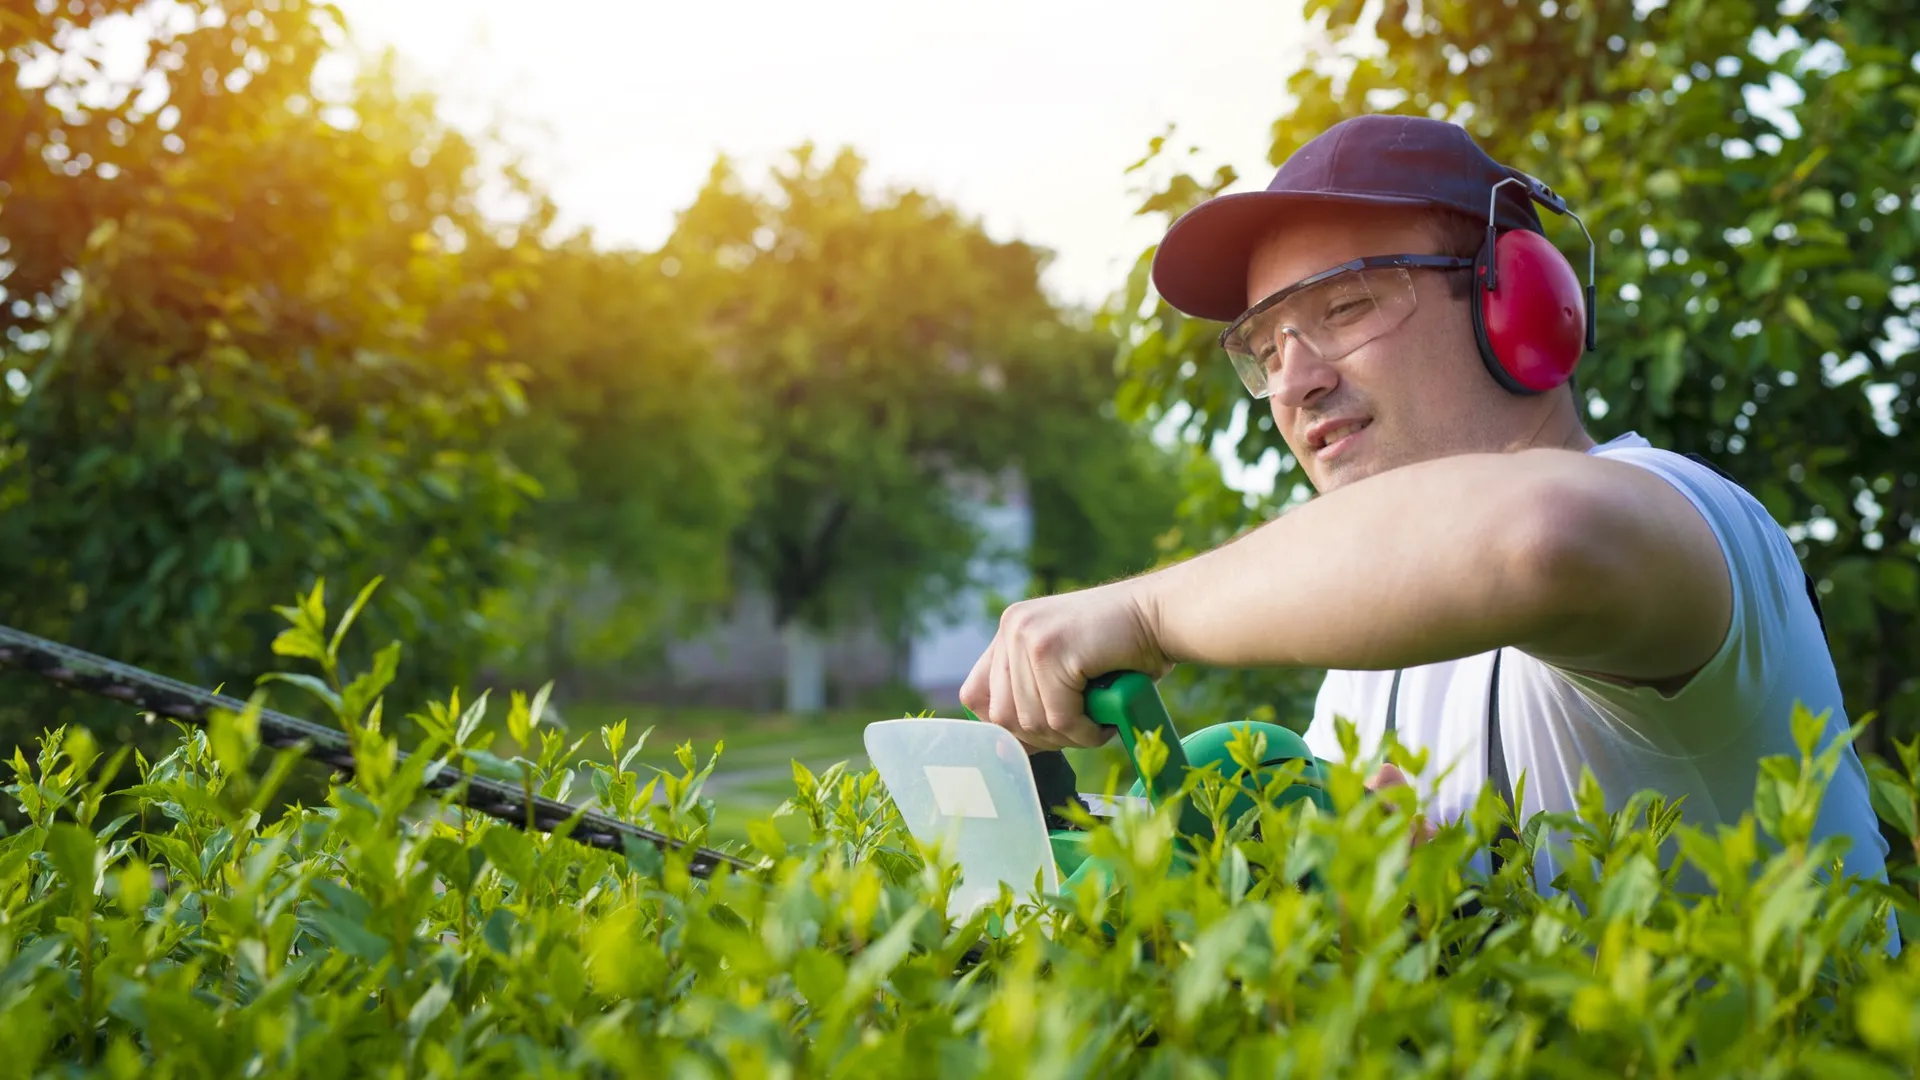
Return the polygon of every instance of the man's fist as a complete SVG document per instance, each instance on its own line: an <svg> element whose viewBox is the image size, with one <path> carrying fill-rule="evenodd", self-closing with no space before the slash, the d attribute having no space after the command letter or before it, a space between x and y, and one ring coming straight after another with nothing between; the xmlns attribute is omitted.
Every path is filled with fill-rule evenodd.
<svg viewBox="0 0 1920 1080"><path fill-rule="evenodd" d="M1030 751L1100 746L1111 738L1114 731L1094 725L1084 714L1084 688L1092 678L1117 670L1137 670L1157 679L1173 667L1158 645L1150 615L1135 584L1124 581L1081 591L1023 601L1006 608L994 639L961 686L960 700L977 715L1012 732Z"/></svg>
<svg viewBox="0 0 1920 1080"><path fill-rule="evenodd" d="M1408 778L1398 766L1387 762L1364 783L1367 790L1376 792L1388 787L1401 786L1410 786ZM1416 814L1413 823L1411 841L1416 845L1432 839L1437 833L1436 827L1422 815Z"/></svg>

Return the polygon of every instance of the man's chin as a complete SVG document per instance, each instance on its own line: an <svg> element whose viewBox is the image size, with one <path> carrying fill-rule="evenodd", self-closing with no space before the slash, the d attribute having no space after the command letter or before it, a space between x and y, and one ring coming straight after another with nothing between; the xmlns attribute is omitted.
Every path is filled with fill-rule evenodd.
<svg viewBox="0 0 1920 1080"><path fill-rule="evenodd" d="M1324 495L1340 488L1370 477L1386 469L1372 456L1357 456L1329 462L1317 462L1307 470L1309 480L1318 494Z"/></svg>

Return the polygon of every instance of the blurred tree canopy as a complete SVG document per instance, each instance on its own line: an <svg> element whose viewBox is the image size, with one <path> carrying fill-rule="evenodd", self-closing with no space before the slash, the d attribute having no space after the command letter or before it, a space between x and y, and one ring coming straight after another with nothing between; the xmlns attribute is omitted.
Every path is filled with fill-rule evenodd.
<svg viewBox="0 0 1920 1080"><path fill-rule="evenodd" d="M868 196L858 155L799 149L766 191L749 190L722 160L662 251L607 251L588 233L559 235L551 202L491 134L462 134L386 60L364 65L344 90L318 72L345 37L337 10L301 0L81 1L0 12L0 48L17 79L0 108L0 617L23 628L191 680L244 690L269 663L275 605L326 577L337 594L381 575L366 638L407 642L403 702L486 671L532 680L615 666L703 624L741 583L769 588L783 618L826 629L863 617L900 630L939 610L965 581L979 538L966 498L1017 476L1036 505L1036 576L1049 587L1141 569L1180 489L1172 457L1114 412L1111 345L1085 317L1058 309L1039 287L1045 252L989 236L951 207L911 190ZM148 43L133 71L107 38Z"/></svg>
<svg viewBox="0 0 1920 1080"><path fill-rule="evenodd" d="M496 431L523 403L499 319L522 299L538 219L516 228L481 218L476 147L436 119L431 100L399 94L388 70L371 68L344 103L313 98L313 67L335 27L328 7L290 4L143 8L136 17L155 20L147 72L118 88L87 59L98 43L80 17L46 16L39 41L14 42L9 54L54 76L6 98L7 124L24 133L9 161L0 230L16 263L7 279L6 387L0 410L0 611L38 632L198 680L230 682L267 667L271 606L321 574L344 584L386 575L385 601L370 616L410 644L426 672L456 672L482 647L483 629L469 614L503 578L517 515L538 486L499 451Z"/></svg>
<svg viewBox="0 0 1920 1080"><path fill-rule="evenodd" d="M726 160L720 161L665 245L687 298L702 304L714 349L706 379L731 383L743 394L764 448L766 468L755 477L752 510L733 538L743 575L770 594L776 626L797 622L823 630L862 616L900 625L959 586L979 537L951 481L969 472L992 477L1006 462L997 414L1009 355L1026 343L1051 314L1038 285L1038 257L1024 243L997 243L951 209L917 192L887 192L874 199L862 189L864 162L849 150L825 159L804 146L772 171L770 191L751 189Z"/></svg>
<svg viewBox="0 0 1920 1080"><path fill-rule="evenodd" d="M1034 594L1049 594L1090 586L1145 571L1171 548L1192 469L1218 476L1218 464L1184 445L1165 447L1142 435L1142 427L1121 417L1113 401L1120 382L1114 369L1112 339L1099 333L1080 333L1058 343L1042 363L1027 365L1019 375L1018 406L1044 428L1029 432L1021 442L1020 466L1033 512L1033 531L1027 560Z"/></svg>
<svg viewBox="0 0 1920 1080"><path fill-rule="evenodd" d="M1876 714L1897 733L1920 726L1920 632L1914 620L1920 571L1920 439L1914 438L1916 254L1920 28L1903 2L1752 4L1744 0L1428 1L1309 0L1306 9L1323 41L1289 85L1296 104L1273 124L1272 164L1342 118L1377 110L1429 115L1463 123L1495 157L1538 176L1568 198L1599 243L1599 351L1579 371L1596 438L1635 429L1660 446L1708 455L1757 495L1791 534L1820 585L1851 715ZM1213 341L1218 327L1187 319L1146 295L1147 252L1138 263L1120 317L1128 415L1154 417L1183 401L1190 438L1223 433L1246 398ZM1178 164L1155 184L1141 211L1171 218L1237 179L1227 168L1197 176ZM1280 497L1303 497L1304 479L1264 411L1256 411L1237 450L1249 462L1273 447L1282 455ZM1583 263L1586 244L1571 220L1546 215L1550 237ZM1157 139L1146 165L1169 163L1169 143Z"/></svg>
<svg viewBox="0 0 1920 1080"><path fill-rule="evenodd" d="M507 351L526 367L523 383L530 408L510 423L504 435L509 455L542 483L543 496L525 524L523 585L498 595L488 614L515 627L498 652L497 662L533 681L552 677L567 687L582 672L620 661L676 632L698 628L703 614L729 594L731 580L725 540L749 509L749 480L761 471L756 431L742 386L716 375L693 305L659 253L598 250L585 233L556 243L543 253L525 304L507 317Z"/></svg>
<svg viewBox="0 0 1920 1080"><path fill-rule="evenodd" d="M512 168L483 165L492 150L440 122L432 98L404 92L390 64L373 64L335 101L315 97L315 67L342 29L330 7L292 3L156 10L105 6L47 16L7 51L27 75L0 115L26 149L7 160L0 238L9 254L0 440L0 607L24 628L187 678L242 687L269 664L274 605L324 576L340 587L386 578L367 619L408 644L417 673L398 700L471 677L482 662L533 653L524 667L560 667L625 647L657 623L715 593L725 570L722 541L743 508L747 434L724 388L696 378L704 362L692 325L644 254L594 251L587 236L553 239L548 200ZM101 22L153 17L148 68L116 86L96 64ZM515 199L526 213L503 219L497 205Z"/></svg>
<svg viewBox="0 0 1920 1080"><path fill-rule="evenodd" d="M867 191L863 160L850 150L827 157L804 145L773 170L766 190L752 188L723 160L664 246L683 297L701 302L712 337L712 359L703 379L736 387L753 419L764 466L754 477L751 510L733 537L741 573L772 597L776 625L823 630L864 618L896 632L943 610L969 580L969 564L984 541L972 506L1009 495L1003 481L1018 477L1034 510L1036 540L1033 569L1044 587L1147 567L1179 491L1161 452L1113 412L1111 345L1053 305L1040 285L1046 255L1021 241L998 241L954 209L918 191Z"/></svg>

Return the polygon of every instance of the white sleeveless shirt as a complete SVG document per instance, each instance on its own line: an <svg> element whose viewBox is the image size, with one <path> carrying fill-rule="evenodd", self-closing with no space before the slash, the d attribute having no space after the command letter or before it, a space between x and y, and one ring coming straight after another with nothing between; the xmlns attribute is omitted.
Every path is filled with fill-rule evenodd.
<svg viewBox="0 0 1920 1080"><path fill-rule="evenodd" d="M1516 785L1526 776L1521 821L1539 810L1572 811L1583 766L1591 769L1615 811L1637 790L1654 789L1671 799L1683 796L1682 821L1712 834L1718 824L1734 825L1752 806L1759 760L1777 754L1799 759L1790 724L1795 701L1828 715L1822 746L1848 727L1835 670L1790 539L1755 498L1709 469L1629 432L1589 452L1647 468L1683 492L1709 523L1731 568L1733 616L1725 641L1704 668L1677 694L1620 686L1562 670L1512 648L1502 651L1499 704L1508 774ZM1405 670L1399 687L1396 726L1402 744L1429 750L1428 768L1413 782L1429 817L1448 822L1468 811L1486 780L1486 726L1493 652ZM1342 759L1333 719L1338 714L1355 723L1363 755L1373 753L1382 742L1394 672L1333 670L1324 681L1305 740L1317 756ZM1838 833L1852 838L1845 871L1884 880L1887 847L1870 804L1866 772L1851 746L1844 753L1818 815L1815 838ZM1541 852L1538 880L1544 887L1560 872L1555 851ZM1704 880L1683 871L1682 882L1703 889Z"/></svg>

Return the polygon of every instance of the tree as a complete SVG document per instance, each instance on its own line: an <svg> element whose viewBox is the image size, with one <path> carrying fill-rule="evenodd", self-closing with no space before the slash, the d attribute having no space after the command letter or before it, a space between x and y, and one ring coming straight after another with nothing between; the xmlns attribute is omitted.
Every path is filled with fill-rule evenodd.
<svg viewBox="0 0 1920 1080"><path fill-rule="evenodd" d="M682 300L683 289L660 254L599 250L584 233L544 251L525 307L510 317L507 351L524 365L528 407L507 431L508 452L542 485L540 507L526 522L529 566L522 586L502 596L500 616L516 621L522 634L503 651L531 677L575 684L597 667L631 658L636 647L692 627L728 584L727 540L746 512L747 481L759 468L741 386L717 374L700 337L696 310Z"/></svg>
<svg viewBox="0 0 1920 1080"><path fill-rule="evenodd" d="M982 537L964 510L968 485L994 487L1020 465L1021 448L1044 436L1050 420L1011 390L1029 366L1053 361L1062 319L1040 287L1043 254L1020 241L997 241L953 209L919 192L889 191L871 197L862 190L864 162L849 150L826 159L804 146L772 172L770 192L751 191L722 159L664 248L710 315L716 352L713 378L731 380L743 393L767 461L754 486L753 509L732 544L745 578L766 591L795 656L807 659L815 634L858 618L897 633L944 606L967 580L967 565ZM803 666L789 671L791 707L816 707L818 694L794 693L818 682Z"/></svg>
<svg viewBox="0 0 1920 1080"><path fill-rule="evenodd" d="M1273 163L1339 119L1367 111L1401 111L1460 121L1498 158L1540 177L1571 201L1599 243L1599 353L1584 364L1579 378L1597 437L1635 429L1662 446L1708 455L1734 475L1787 527L1821 587L1851 715L1878 714L1896 731L1920 724L1920 634L1912 620L1920 587L1920 442L1912 437L1914 387L1920 376L1914 320L1916 215L1911 167L1920 157L1920 77L1912 63L1920 35L1903 5L1883 2L1762 6L1731 0L1676 0L1672 3L1434 0L1369 7L1353 0L1311 0L1307 8L1324 40L1290 85L1297 104L1274 123ZM1217 329L1146 301L1146 253L1125 299L1131 403L1140 414L1186 401L1197 438L1223 431L1243 397L1212 341ZM1170 218L1236 179L1228 169L1201 180L1181 170L1153 190L1142 211ZM1283 443L1262 414L1237 446L1248 461ZM1584 242L1571 222L1547 215L1551 236L1584 266ZM1302 474L1287 456L1280 491L1302 494Z"/></svg>
<svg viewBox="0 0 1920 1080"><path fill-rule="evenodd" d="M1025 364L1015 371L1013 390L1024 411L1037 419L1027 437L1018 444L1018 468L1025 481L1034 530L1027 559L1035 593L1050 594L1093 585L1149 570L1172 542L1183 498L1187 447L1157 445L1143 426L1123 420L1113 400L1119 381L1113 366L1113 339L1103 331L1062 325L1045 351L1045 362Z"/></svg>
<svg viewBox="0 0 1920 1080"><path fill-rule="evenodd" d="M480 174L475 146L436 120L431 100L399 92L390 68L371 69L344 103L312 97L312 66L335 27L329 8L296 3L189 6L194 30L160 30L148 80L165 106L56 81L13 102L5 120L27 135L6 165L5 237L14 260L0 411L0 611L30 630L199 681L244 685L270 665L270 606L324 576L343 588L384 575L381 602L366 616L389 636L419 643L422 679L458 678L489 634L472 613L511 571L517 517L537 488L499 449L497 431L521 400L498 321L522 292L539 213L520 230L483 218L475 203ZM87 48L74 27L53 16L27 26L45 36L10 48L13 57Z"/></svg>

